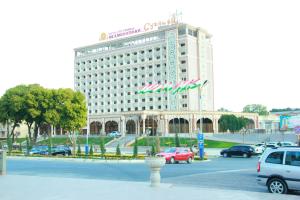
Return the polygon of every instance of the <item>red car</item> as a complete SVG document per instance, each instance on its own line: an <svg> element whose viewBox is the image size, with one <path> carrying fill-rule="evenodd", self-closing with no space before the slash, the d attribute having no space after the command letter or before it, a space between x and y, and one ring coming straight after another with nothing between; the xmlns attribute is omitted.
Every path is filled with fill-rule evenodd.
<svg viewBox="0 0 300 200"><path fill-rule="evenodd" d="M166 163L172 163L170 164L177 163L180 161L187 161L185 162L190 163L192 162L194 158L194 154L187 148L179 148L173 147L171 148L165 149L165 151L157 154L158 157L163 157L166 159Z"/></svg>

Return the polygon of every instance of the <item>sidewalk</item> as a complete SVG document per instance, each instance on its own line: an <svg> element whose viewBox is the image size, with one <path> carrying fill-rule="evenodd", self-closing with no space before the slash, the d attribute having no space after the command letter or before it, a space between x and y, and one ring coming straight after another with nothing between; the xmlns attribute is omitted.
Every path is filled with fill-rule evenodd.
<svg viewBox="0 0 300 200"><path fill-rule="evenodd" d="M149 183L141 182L128 182L85 179L58 178L48 177L26 176L12 175L5 176L0 176L0 200L20 200L24 199L37 200L71 200L94 199L117 200L123 199L140 200L172 200L170 199L209 200L213 199L216 200L233 200L256 200L260 199L269 200L279 199L284 200L298 200L300 196L290 195L277 195L266 193L249 192L245 191L212 189L190 187L174 186L167 184L163 184L158 188L150 188Z"/></svg>

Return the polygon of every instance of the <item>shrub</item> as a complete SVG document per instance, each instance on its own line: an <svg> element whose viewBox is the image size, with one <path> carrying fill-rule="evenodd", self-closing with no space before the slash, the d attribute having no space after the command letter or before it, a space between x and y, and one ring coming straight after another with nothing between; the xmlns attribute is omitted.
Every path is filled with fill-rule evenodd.
<svg viewBox="0 0 300 200"><path fill-rule="evenodd" d="M138 147L137 142L137 138L135 138L135 141L133 151L133 157L137 157L138 153Z"/></svg>
<svg viewBox="0 0 300 200"><path fill-rule="evenodd" d="M156 145L152 144L151 149L151 156L155 156L156 155L156 151L155 146Z"/></svg>
<svg viewBox="0 0 300 200"><path fill-rule="evenodd" d="M180 142L179 137L177 132L175 135L175 143L176 147L180 147Z"/></svg>
<svg viewBox="0 0 300 200"><path fill-rule="evenodd" d="M101 156L103 157L106 152L106 150L104 142L104 138L102 137L100 137L100 146Z"/></svg>
<svg viewBox="0 0 300 200"><path fill-rule="evenodd" d="M93 145L90 145L89 155L92 156L94 154L93 149Z"/></svg>
<svg viewBox="0 0 300 200"><path fill-rule="evenodd" d="M81 148L79 143L78 142L77 151L77 155L81 155Z"/></svg>
<svg viewBox="0 0 300 200"><path fill-rule="evenodd" d="M28 136L26 136L26 150L27 156L29 153L31 148L30 143Z"/></svg>
<svg viewBox="0 0 300 200"><path fill-rule="evenodd" d="M119 145L119 143L116 148L116 155L119 156L121 155L121 153Z"/></svg>

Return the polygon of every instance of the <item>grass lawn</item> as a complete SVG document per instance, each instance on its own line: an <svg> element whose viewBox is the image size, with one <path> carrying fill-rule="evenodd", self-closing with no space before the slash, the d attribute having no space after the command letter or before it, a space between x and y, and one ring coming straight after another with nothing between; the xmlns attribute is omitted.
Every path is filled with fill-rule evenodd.
<svg viewBox="0 0 300 200"><path fill-rule="evenodd" d="M205 147L208 148L228 148L234 145L236 145L239 143L228 142L218 141L208 140L204 140ZM175 146L175 137L160 137L160 146L165 147L170 147ZM193 138L179 138L181 147L182 146L186 146L197 145L197 139ZM147 138L143 138L139 140L138 141L138 146L150 146L153 144L155 144L155 137L149 137Z"/></svg>
<svg viewBox="0 0 300 200"><path fill-rule="evenodd" d="M53 137L52 140L52 145L71 145L70 139L67 137ZM100 143L100 136L98 137L89 137L88 140L89 145L99 145ZM81 137L77 139L77 144L84 144L86 143L86 139L85 137ZM40 145L48 145L49 143L49 139L47 139L37 143ZM106 143L112 140L114 138L108 137L103 137L104 139L104 143Z"/></svg>

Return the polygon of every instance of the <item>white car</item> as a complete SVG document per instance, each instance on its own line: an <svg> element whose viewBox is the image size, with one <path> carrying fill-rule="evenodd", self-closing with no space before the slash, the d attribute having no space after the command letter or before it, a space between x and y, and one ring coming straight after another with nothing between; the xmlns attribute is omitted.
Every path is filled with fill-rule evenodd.
<svg viewBox="0 0 300 200"><path fill-rule="evenodd" d="M264 152L265 148L264 144L262 143L260 143L253 146L254 150L255 148L255 153L258 154L262 154Z"/></svg>
<svg viewBox="0 0 300 200"><path fill-rule="evenodd" d="M268 187L269 192L273 193L277 193L284 194L288 192L288 190L300 190L300 147L278 147L280 148L267 149L261 157L258 163L257 169L258 175L257 179L257 183Z"/></svg>
<svg viewBox="0 0 300 200"><path fill-rule="evenodd" d="M286 141L281 141L283 142L279 142L278 145L282 147L295 146L296 146L298 145L292 142Z"/></svg>

